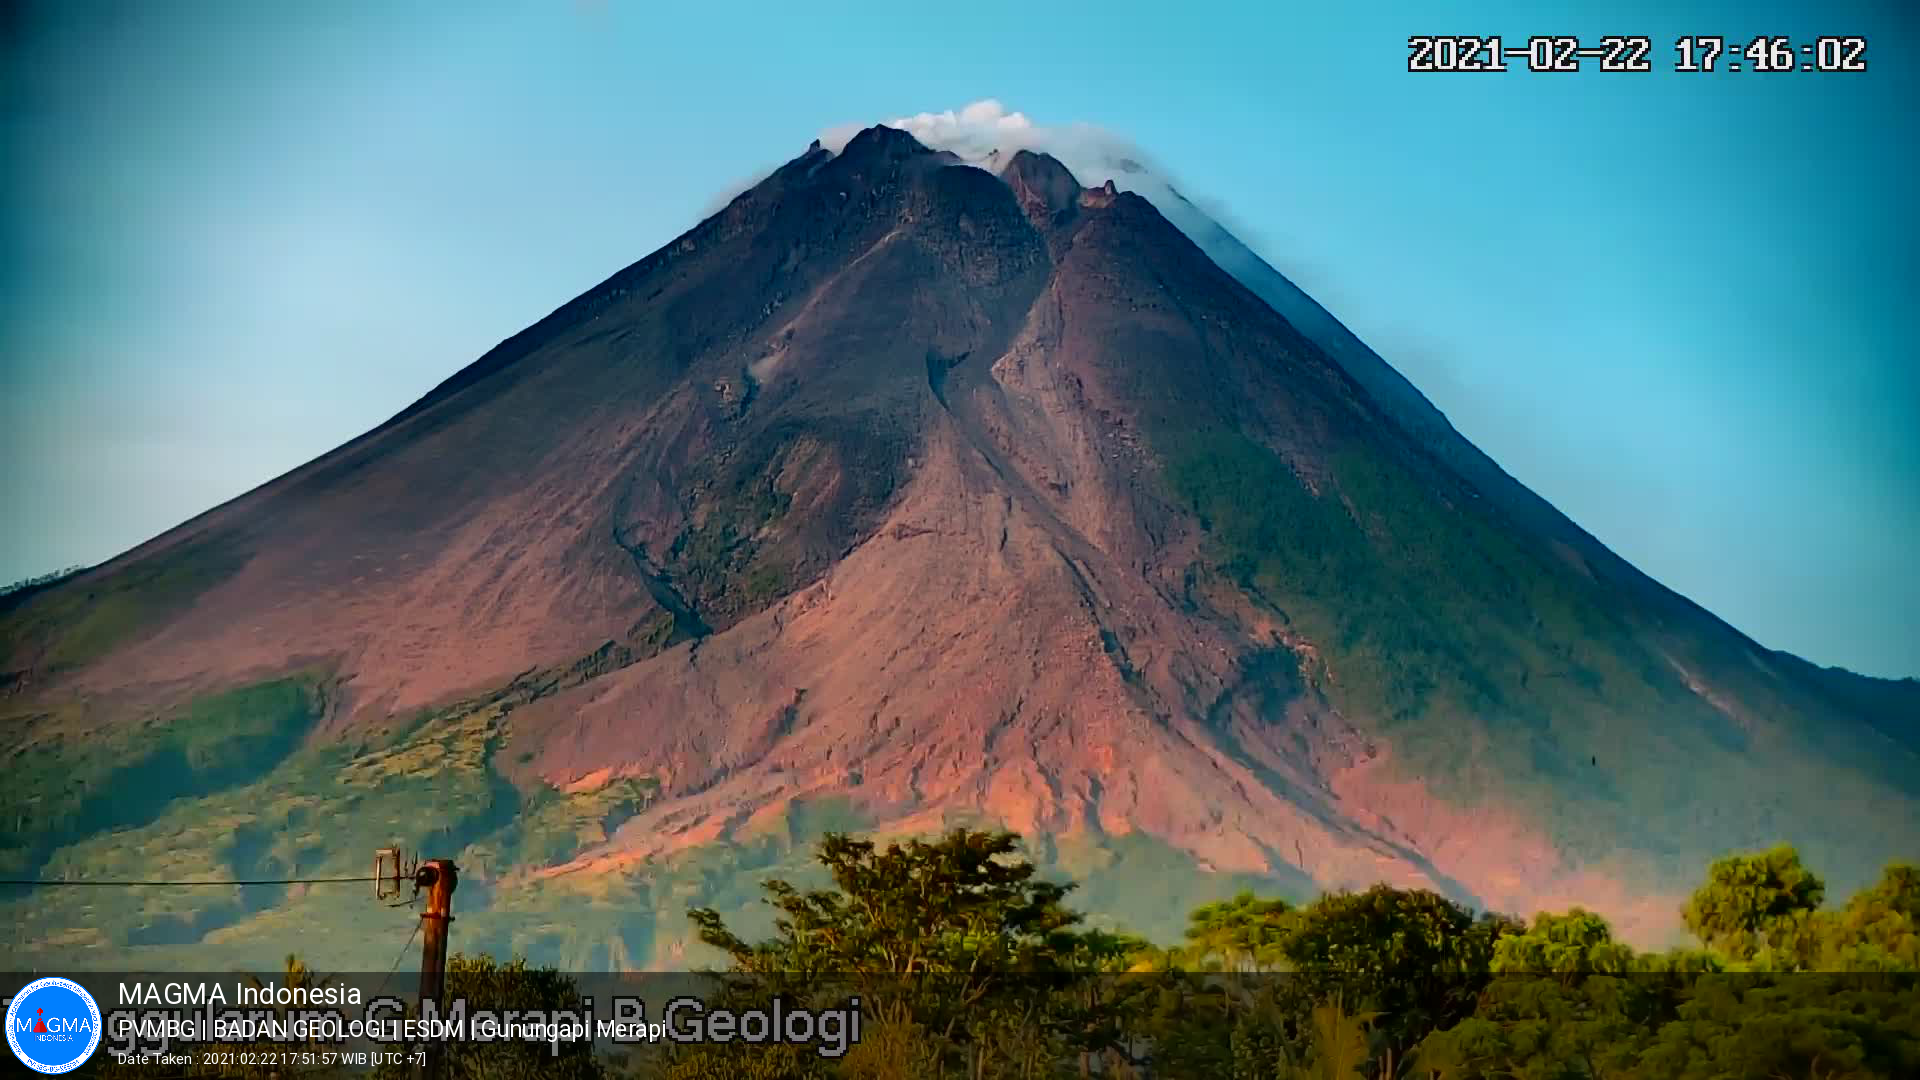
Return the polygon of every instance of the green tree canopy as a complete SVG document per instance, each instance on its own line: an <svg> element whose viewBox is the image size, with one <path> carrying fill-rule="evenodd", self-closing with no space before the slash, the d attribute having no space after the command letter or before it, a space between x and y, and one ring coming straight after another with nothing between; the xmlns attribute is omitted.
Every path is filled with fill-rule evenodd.
<svg viewBox="0 0 1920 1080"><path fill-rule="evenodd" d="M751 944L734 933L714 910L701 908L689 913L701 941L727 954L734 973L755 976L745 993L857 993L874 1024L877 1047L896 1044L917 1062L930 1046L966 1056L975 1069L991 1058L1034 1053L1050 1033L1092 1052L1101 1035L1117 1030L1106 1004L1073 992L1076 970L1122 970L1141 942L1106 934L1077 932L1081 916L1062 904L1072 886L1045 881L1019 852L1019 838L1011 833L959 829L932 843L916 839L881 846L839 834L827 834L816 855L831 875L832 889L803 890L779 878L763 883L768 902L776 909L773 938ZM906 1069L906 1061L872 1062L880 1051L869 1046L848 1067Z"/></svg>
<svg viewBox="0 0 1920 1080"><path fill-rule="evenodd" d="M1541 974L1572 976L1589 973L1618 973L1633 970L1636 955L1631 947L1613 940L1611 928L1604 918L1577 906L1563 914L1540 912L1526 931L1497 937L1494 942L1490 967L1494 973Z"/></svg>
<svg viewBox="0 0 1920 1080"><path fill-rule="evenodd" d="M1378 1013L1375 1029L1387 1049L1403 1053L1426 1032L1470 1016L1476 996L1487 981L1496 936L1513 924L1504 919L1477 919L1470 910L1430 890L1404 890L1380 884L1363 892L1330 894L1303 908L1282 949L1294 973L1287 984L1319 1005L1342 993L1353 1008Z"/></svg>
<svg viewBox="0 0 1920 1080"><path fill-rule="evenodd" d="M820 844L818 858L831 874L835 889L802 891L784 880L772 879L762 885L777 912L774 938L752 945L738 938L712 909L694 909L690 914L702 942L726 952L738 970L758 972L901 975L943 973L990 978L993 973L1058 968L1060 948L1081 917L1061 904L1072 886L1039 880L1032 863L1017 857L1019 838L1014 833L955 830L933 844L917 839L880 848L873 843L830 832Z"/></svg>
<svg viewBox="0 0 1920 1080"><path fill-rule="evenodd" d="M1893 863L1888 866L1877 884L1856 894L1836 917L1831 926L1832 951L1827 958L1835 969L1854 971L1920 971L1920 868L1908 863Z"/></svg>
<svg viewBox="0 0 1920 1080"><path fill-rule="evenodd" d="M1203 905L1190 912L1182 959L1203 970L1216 969L1258 971L1274 970L1285 963L1282 947L1293 926L1292 907L1284 899L1262 899L1245 890L1231 899Z"/></svg>
<svg viewBox="0 0 1920 1080"><path fill-rule="evenodd" d="M1823 881L1803 865L1796 849L1784 845L1756 854L1736 854L1713 862L1706 881L1692 896L1683 910L1686 927L1707 947L1742 965L1754 961L1763 951L1791 948L1807 934L1809 917L1820 907L1826 894Z"/></svg>

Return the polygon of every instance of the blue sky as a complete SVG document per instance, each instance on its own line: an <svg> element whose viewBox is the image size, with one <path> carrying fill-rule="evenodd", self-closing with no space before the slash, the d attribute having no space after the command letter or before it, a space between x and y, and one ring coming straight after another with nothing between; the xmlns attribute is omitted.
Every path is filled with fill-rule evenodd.
<svg viewBox="0 0 1920 1080"><path fill-rule="evenodd" d="M1895 5L1647 5L1597 17L1547 5L1406 5L1342 15L1339 5L925 5L672 5L556 0L518 4L48 4L16 21L0 69L0 580L103 559L367 430L506 336L669 239L826 128L996 98L1043 124L1094 123L1131 139L1412 379L1482 448L1625 556L1769 646L1880 675L1920 675L1920 377L1904 321L1917 299L1915 19ZM1649 34L1654 74L1411 75L1404 70L1409 33ZM1672 73L1671 41L1680 34L1865 34L1866 74Z"/></svg>

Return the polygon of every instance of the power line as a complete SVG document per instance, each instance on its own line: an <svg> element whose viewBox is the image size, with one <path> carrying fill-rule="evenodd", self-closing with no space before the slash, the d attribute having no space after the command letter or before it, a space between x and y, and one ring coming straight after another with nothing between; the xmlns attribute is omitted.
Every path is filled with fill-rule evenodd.
<svg viewBox="0 0 1920 1080"><path fill-rule="evenodd" d="M401 961L407 953L418 934L423 919L415 922L412 932L397 954L388 972L376 990L374 996L378 997L392 977Z"/></svg>
<svg viewBox="0 0 1920 1080"><path fill-rule="evenodd" d="M0 879L0 887L16 886L29 887L186 887L253 886L303 884L362 883L386 880L375 876L351 877L260 879L238 880L187 880L153 881L79 879L68 880L54 879Z"/></svg>

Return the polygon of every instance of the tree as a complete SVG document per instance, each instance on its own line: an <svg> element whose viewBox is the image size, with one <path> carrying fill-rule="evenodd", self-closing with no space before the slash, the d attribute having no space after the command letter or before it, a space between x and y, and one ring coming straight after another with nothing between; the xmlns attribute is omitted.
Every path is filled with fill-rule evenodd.
<svg viewBox="0 0 1920 1080"><path fill-rule="evenodd" d="M1017 1043L1028 1056L1036 1037L1071 1034L1089 1054L1092 1034L1103 1029L1084 1012L1062 1012L1077 973L1073 964L1098 955L1110 967L1123 942L1075 932L1081 916L1062 905L1072 886L1040 880L1034 865L1019 856L1016 834L961 829L931 843L916 839L881 847L834 833L823 838L816 857L828 869L834 888L804 891L779 878L762 885L776 914L774 938L754 944L743 941L709 908L689 912L701 940L728 955L732 972L754 978L733 983L739 993L858 994L879 1032L913 1030L951 1055L965 1056L975 1072Z"/></svg>
<svg viewBox="0 0 1920 1080"><path fill-rule="evenodd" d="M1481 917L1430 890L1404 890L1382 885L1361 892L1328 895L1302 909L1282 949L1295 974L1283 986L1314 1004L1324 1004L1337 994L1380 1017L1375 1026L1382 1052L1400 1057L1431 1030L1450 1026L1471 1014L1478 994L1487 983L1496 938L1515 924L1503 917Z"/></svg>
<svg viewBox="0 0 1920 1080"><path fill-rule="evenodd" d="M1831 923L1829 952L1825 958L1832 969L1854 971L1920 971L1920 869L1911 864L1897 862L1887 865L1879 882L1855 895Z"/></svg>
<svg viewBox="0 0 1920 1080"><path fill-rule="evenodd" d="M1588 973L1620 973L1632 970L1636 959L1633 948L1613 940L1609 924L1601 916L1576 907L1563 914L1540 912L1525 932L1502 935L1495 940L1490 967L1495 974L1550 974L1562 977L1564 983Z"/></svg>
<svg viewBox="0 0 1920 1080"><path fill-rule="evenodd" d="M820 844L818 859L829 871L836 890L802 891L780 878L763 883L769 901L777 910L774 939L750 946L730 932L714 910L701 908L689 913L702 941L726 953L738 970L792 973L949 974L981 975L976 984L1006 972L1057 967L1057 947L1081 917L1061 905L1071 886L1037 880L1034 865L1016 857L1019 840L1015 833L954 830L936 844L914 839L879 850L874 843L829 832Z"/></svg>
<svg viewBox="0 0 1920 1080"><path fill-rule="evenodd" d="M1604 917L1583 908L1537 914L1530 923L1471 911L1433 892L1387 887L1328 895L1302 907L1245 894L1193 910L1183 946L1161 951L1130 935L1083 929L1063 901L1072 886L1039 881L1011 834L959 832L932 843L877 845L830 836L819 851L834 887L804 892L778 880L765 886L778 915L772 939L742 942L709 910L692 913L704 940L728 953L736 996L832 987L874 1003L861 1047L836 1064L795 1049L728 1047L676 1051L667 1075L675 1080L966 1077L1218 1076L1228 1080L1427 1077L1454 1080L1704 1080L1722 1077L1864 1078L1920 1075L1920 997L1912 977L1874 974L1899 969L1913 949L1920 871L1898 864L1839 912L1821 911L1822 885L1787 849L1715 863L1688 916L1709 947L1642 955L1616 939ZM1858 975L1784 974L1833 968L1836 956Z"/></svg>
<svg viewBox="0 0 1920 1080"><path fill-rule="evenodd" d="M1427 1036L1416 1049L1413 1074L1434 1078L1619 1078L1623 1080L1687 1080L1729 1077L1801 1077L1842 1080L1920 1075L1920 987L1899 959L1911 941L1911 918L1920 907L1920 875L1904 864L1890 866L1877 885L1858 894L1838 913L1819 910L1824 889L1788 848L1719 861L1687 909L1689 923L1710 947L1637 956L1612 939L1603 919L1581 909L1539 916L1523 934L1503 936L1494 944L1496 977L1483 993L1471 1017Z"/></svg>
<svg viewBox="0 0 1920 1080"><path fill-rule="evenodd" d="M1203 905L1190 912L1183 958L1200 970L1259 971L1273 970L1285 963L1281 948L1292 925L1292 907L1283 899L1261 899L1245 890L1231 899Z"/></svg>
<svg viewBox="0 0 1920 1080"><path fill-rule="evenodd" d="M1804 945L1810 930L1818 932L1809 919L1825 899L1824 883L1803 865L1795 848L1783 845L1758 854L1736 854L1713 862L1706 881L1692 896L1682 912L1688 929L1707 946L1737 964L1751 964L1770 948L1777 953Z"/></svg>
<svg viewBox="0 0 1920 1080"><path fill-rule="evenodd" d="M1093 929L1071 935L1062 952L1068 968L1085 976L1074 980L1072 1015L1061 1031L1068 1049L1078 1057L1083 1075L1091 1074L1094 1059L1104 1056L1132 1059L1128 1049L1140 1040L1138 1022L1151 1005L1160 980L1151 976L1160 954L1146 939L1130 934Z"/></svg>
<svg viewBox="0 0 1920 1080"><path fill-rule="evenodd" d="M1853 975L1791 975L1716 974L1697 977L1677 1017L1659 1026L1639 1051L1634 1076L1647 1078L1806 1077L1821 1080L1860 1080L1911 1076L1920 1071L1920 1013L1912 982L1896 983Z"/></svg>

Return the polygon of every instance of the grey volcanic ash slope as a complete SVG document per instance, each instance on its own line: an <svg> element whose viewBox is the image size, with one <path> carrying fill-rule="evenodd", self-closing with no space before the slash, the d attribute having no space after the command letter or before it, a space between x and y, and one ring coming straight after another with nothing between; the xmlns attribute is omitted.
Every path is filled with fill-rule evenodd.
<svg viewBox="0 0 1920 1080"><path fill-rule="evenodd" d="M0 602L0 657L15 745L127 724L180 702L296 669L323 672L326 707L309 739L348 746L454 700L489 700L501 723L487 753L519 784L585 791L631 776L658 781L658 797L609 836L544 854L522 874L632 874L671 852L739 836L798 805L833 797L887 830L980 815L1037 835L1151 835L1206 867L1328 887L1385 880L1432 885L1504 910L1585 902L1648 934L1673 922L1672 898L1716 852L1778 840L1801 843L1841 886L1916 845L1915 687L1835 676L1758 647L1633 570L1487 461L1363 345L1330 346L1326 325L1298 328L1210 258L1141 196L1082 186L1053 158L1021 152L996 177L880 126L833 154L814 147L687 234L501 346L370 435L79 578Z"/></svg>

